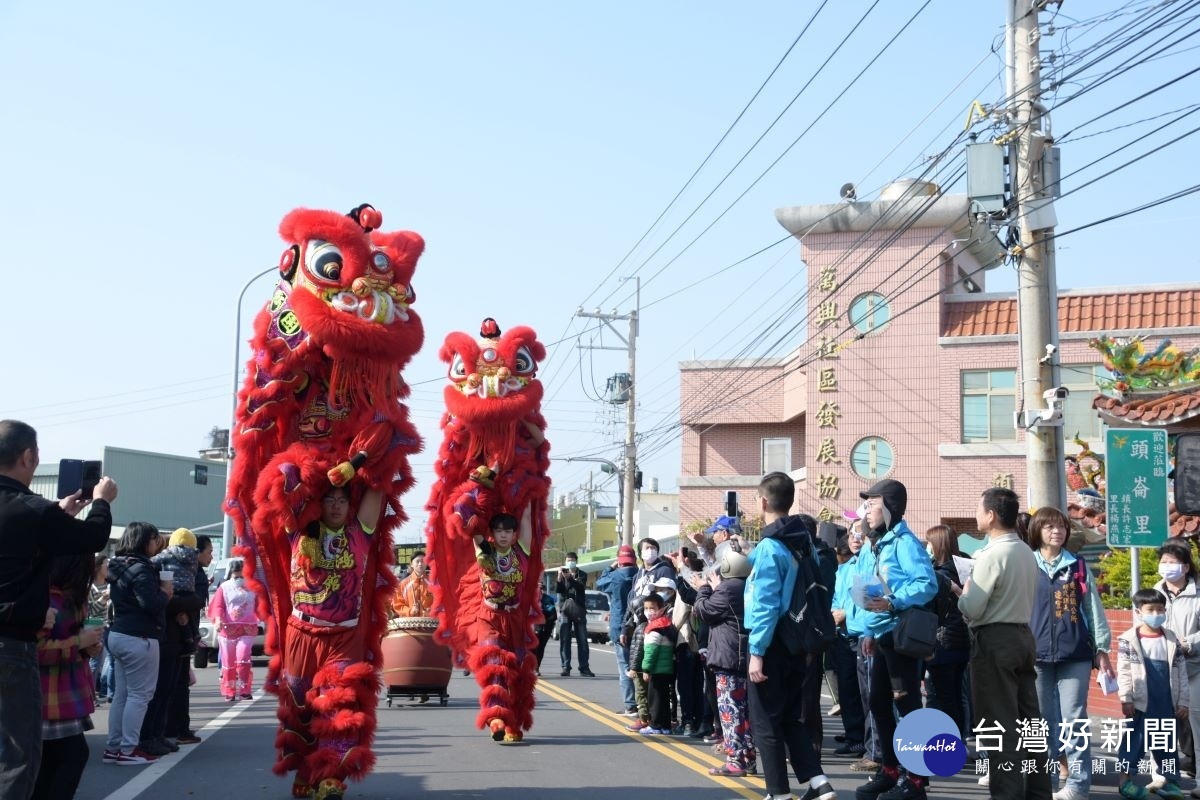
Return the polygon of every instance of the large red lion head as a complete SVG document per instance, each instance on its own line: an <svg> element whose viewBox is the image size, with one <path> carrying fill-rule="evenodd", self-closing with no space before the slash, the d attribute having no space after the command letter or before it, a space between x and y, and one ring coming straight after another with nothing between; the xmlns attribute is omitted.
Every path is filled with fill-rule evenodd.
<svg viewBox="0 0 1200 800"><path fill-rule="evenodd" d="M384 233L376 230L382 223L382 214L366 204L345 215L332 211L297 208L281 221L279 233L289 246L280 260L280 274L291 290L284 299L294 314L293 323L333 358L382 359L397 371L422 347L424 333L420 319L410 307L415 298L410 282L425 244L421 236L411 231Z"/></svg>
<svg viewBox="0 0 1200 800"><path fill-rule="evenodd" d="M543 396L543 386L536 378L538 363L546 354L533 329L527 326L517 326L502 334L495 321L489 318L484 321L478 341L465 332L450 332L439 352L439 357L449 365L449 383L444 390L445 401L450 415L472 423L490 423L521 420L538 408Z"/></svg>

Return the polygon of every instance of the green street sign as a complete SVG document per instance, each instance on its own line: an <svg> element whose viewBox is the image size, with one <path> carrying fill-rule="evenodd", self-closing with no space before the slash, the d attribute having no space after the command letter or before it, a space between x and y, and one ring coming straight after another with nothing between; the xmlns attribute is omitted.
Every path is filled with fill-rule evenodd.
<svg viewBox="0 0 1200 800"><path fill-rule="evenodd" d="M1169 526L1168 503L1168 438L1165 430L1141 429L1106 429L1107 539L1109 547L1159 547L1167 539Z"/></svg>

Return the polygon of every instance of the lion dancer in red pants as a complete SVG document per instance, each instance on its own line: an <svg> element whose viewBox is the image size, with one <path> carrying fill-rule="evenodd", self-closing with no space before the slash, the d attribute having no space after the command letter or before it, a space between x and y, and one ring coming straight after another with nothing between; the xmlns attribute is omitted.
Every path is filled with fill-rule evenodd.
<svg viewBox="0 0 1200 800"><path fill-rule="evenodd" d="M549 446L543 432L547 426L539 408L544 389L536 377L538 362L546 354L533 329L519 325L503 333L494 319L483 321L478 339L460 331L448 334L439 356L450 365L444 396L448 411L441 424L445 435L435 466L437 477L426 508L430 514L426 533L436 613L439 618L438 640L450 646L459 664L469 666L481 688L477 725L501 743L519 742L532 725L533 691L536 680L535 625L541 622L540 584L543 545L549 532L547 521Z"/></svg>
<svg viewBox="0 0 1200 800"><path fill-rule="evenodd" d="M265 688L279 697L276 774L295 772L292 796L312 800L342 800L348 780L362 780L374 766L373 744L382 660L381 645L394 586L392 532L407 519L398 497L414 484L408 458L421 450L421 441L402 400L409 394L400 372L424 342L420 319L410 308L415 296L409 283L424 247L422 237L407 231L380 233L381 214L365 204L346 214L300 208L285 216L279 231L286 243L273 296L258 315L245 384L239 396L227 508L236 526L239 553L246 559L245 578L260 599L259 615L267 624L266 648L272 655Z"/></svg>
<svg viewBox="0 0 1200 800"><path fill-rule="evenodd" d="M486 726L495 741L511 743L523 740L523 729L531 726L534 682L530 677L527 661L532 655L527 644L525 619L521 614L520 599L527 580L537 581L541 575L530 575L532 532L528 505L519 524L513 515L504 513L493 516L489 524L491 539L490 547L480 535L475 537L482 603L471 631L472 644L468 653L468 664L482 689L479 701L481 710L476 721L480 727Z"/></svg>

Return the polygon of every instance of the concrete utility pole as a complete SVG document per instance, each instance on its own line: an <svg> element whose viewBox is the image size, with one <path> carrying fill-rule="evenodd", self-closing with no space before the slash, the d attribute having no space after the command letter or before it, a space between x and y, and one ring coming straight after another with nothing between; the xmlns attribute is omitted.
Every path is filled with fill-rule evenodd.
<svg viewBox="0 0 1200 800"><path fill-rule="evenodd" d="M636 470L636 342L640 309L640 277L635 277L636 284L635 301L635 310L623 315L601 313L598 309L593 312L577 311L577 317L599 319L625 344L625 348L617 348L600 346L595 349L626 349L628 357L629 386L627 391L626 426L623 457L622 536L622 543L633 545L633 519ZM628 320L628 336L623 336L611 323L620 320Z"/></svg>
<svg viewBox="0 0 1200 800"><path fill-rule="evenodd" d="M1016 223L1020 230L1021 251L1019 259L1018 292L1021 409L1029 412L1052 405L1044 393L1059 386L1057 289L1054 260L1053 230L1056 223L1052 196L1057 195L1057 185L1048 195L1044 173L1044 158L1051 150L1052 140L1044 124L1047 118L1041 95L1039 10L1047 4L1044 0L1007 0L1013 55L1008 91L1013 110L1013 126L1018 135L1011 164ZM1058 422L1026 427L1028 496L1026 506L1066 508L1063 428L1060 414Z"/></svg>
<svg viewBox="0 0 1200 800"><path fill-rule="evenodd" d="M586 510L585 508L586 530L585 549L587 553L591 553L592 549L593 529L593 473L589 470L588 480L586 490Z"/></svg>

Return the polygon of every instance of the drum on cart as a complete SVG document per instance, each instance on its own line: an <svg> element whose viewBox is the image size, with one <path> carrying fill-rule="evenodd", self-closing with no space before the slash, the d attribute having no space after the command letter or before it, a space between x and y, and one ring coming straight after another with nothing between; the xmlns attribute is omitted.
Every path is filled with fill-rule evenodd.
<svg viewBox="0 0 1200 800"><path fill-rule="evenodd" d="M394 697L407 697L411 698L437 696L444 707L448 701L447 687L452 673L452 662L450 649L434 641L434 634L438 626L438 619L423 617L398 617L389 621L387 634L382 642L382 677L387 690L387 702L390 707Z"/></svg>

